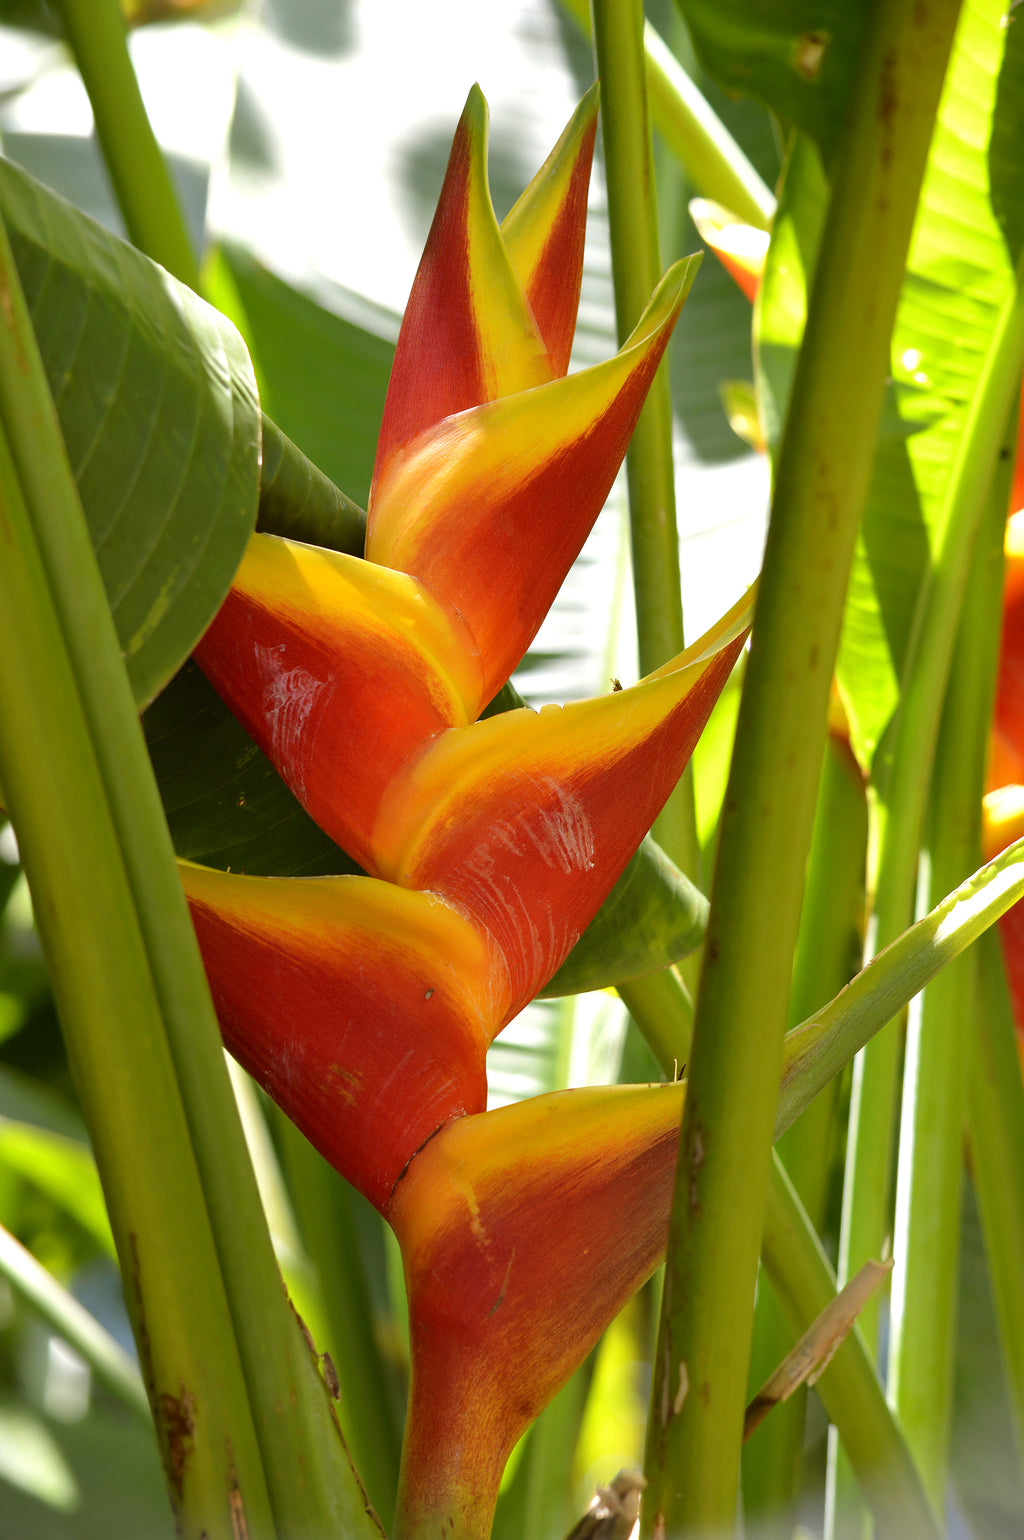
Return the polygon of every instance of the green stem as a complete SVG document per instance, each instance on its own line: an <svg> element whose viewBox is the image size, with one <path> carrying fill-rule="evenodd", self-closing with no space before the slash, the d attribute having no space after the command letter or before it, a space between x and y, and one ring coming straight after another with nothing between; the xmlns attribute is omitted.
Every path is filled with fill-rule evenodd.
<svg viewBox="0 0 1024 1540"><path fill-rule="evenodd" d="M176 189L148 119L128 50L124 19L118 0L59 0L68 42L90 99L98 138L131 241L194 290L199 286L198 267Z"/></svg>
<svg viewBox="0 0 1024 1540"><path fill-rule="evenodd" d="M168 1314L168 1330L189 1334L184 1324L225 1289L231 1324L217 1328L240 1358L277 1522L289 1533L325 1527L344 1510L357 1533L375 1533L334 1424L327 1392L286 1305L225 1068L218 1031L172 849L109 609L78 501L9 247L0 251L8 326L0 334L0 411L29 509L22 538L39 556L35 602L52 604L61 628L39 653L43 660L63 656L87 748L47 753L53 773L67 777L58 800L76 815L55 845L35 781L22 788L29 816L45 817L35 831L44 851L39 903L44 919L68 848L82 842L89 824L77 789L81 757L93 765L114 850L92 864L117 873L138 939L139 960L154 1013L144 1031L120 1011L116 986L102 1019L71 1030L73 1053L99 1056L98 1072L109 1061L114 1030L131 1035L132 1047L166 1055L165 1073L177 1085L171 1100L186 1121L190 1155L181 1156L183 1133L159 1132L153 1107L169 1094L166 1087L119 1091L123 1104L98 1083L91 1127L98 1140L132 1108L133 1122L154 1145L153 1192L160 1192L179 1162L197 1171L196 1210L188 1218L200 1234L210 1232L214 1252ZM136 1171L129 1140L107 1172L106 1194L116 1207L118 1187L135 1182ZM93 911L87 904L77 934L61 927L54 946L94 933ZM156 1335L152 1269L142 1278L150 1337ZM122 1231L121 1259L129 1289L137 1282L127 1230ZM9 731L12 754L29 724L16 715ZM224 1437L211 1428L209 1458L223 1459ZM17 777L3 768L3 782L16 814ZM194 1256L177 1229L171 1244ZM70 978L84 966L80 941ZM90 992L79 983L74 989L76 1004ZM245 1438L240 1430L234 1456L240 1460ZM19 710L32 715L31 694ZM58 717L49 728L62 741ZM44 865L52 847L56 867Z"/></svg>
<svg viewBox="0 0 1024 1540"><path fill-rule="evenodd" d="M980 1010L971 1025L972 1035L968 1088L968 1123L973 1172L1019 1450L1024 1461L1024 1314L1020 1307L1020 1289L1024 1271L1024 1087L1013 1016L998 938L993 934L985 937L980 948Z"/></svg>
<svg viewBox="0 0 1024 1540"><path fill-rule="evenodd" d="M848 745L830 735L819 793L794 971L791 1018L798 1019L842 988L849 979L862 945L866 820L863 780ZM804 1441L806 1390L799 1391L772 1413L744 1446L742 1457L744 1516L765 1540L790 1536L796 1521L797 1486ZM836 1102L840 1087L837 1077L782 1137L776 1150L814 1228L824 1224ZM753 1394L795 1343L795 1335L770 1281L762 1276L758 1283L750 1383Z"/></svg>
<svg viewBox="0 0 1024 1540"><path fill-rule="evenodd" d="M776 201L755 168L651 23L645 22L643 33L649 102L654 125L679 160L692 183L702 196L719 202L742 219L764 230L770 227ZM589 0L562 0L564 9L570 12L584 32L590 33Z"/></svg>
<svg viewBox="0 0 1024 1540"><path fill-rule="evenodd" d="M631 333L659 279L661 266L646 98L642 5L636 0L592 0L593 31L598 70L602 84L602 122L617 325L620 344ZM645 676L684 648L676 511L670 388L667 367L663 362L654 379L626 457L640 672ZM687 775L658 817L653 833L673 861L700 883L700 856L691 776Z"/></svg>
<svg viewBox="0 0 1024 1540"><path fill-rule="evenodd" d="M952 1408L968 1029L974 1018L976 957L973 953L956 960L925 992L922 1009L908 1025L898 1170L891 1319L889 1393L934 1504L941 1504L946 1485ZM1017 399L1014 395L1002 473L994 477L966 591L939 740L931 814L930 881L933 902L976 867L980 854L981 807L998 656L1002 589L1004 527L1017 422Z"/></svg>
<svg viewBox="0 0 1024 1540"><path fill-rule="evenodd" d="M97 1379L125 1405L149 1424L150 1410L145 1387L135 1363L116 1340L9 1232L0 1226L0 1275L4 1276L18 1295L67 1343L79 1353Z"/></svg>
<svg viewBox="0 0 1024 1540"><path fill-rule="evenodd" d="M866 1499L873 1510L880 1540L938 1540L943 1530L923 1486L897 1421L893 1417L857 1326L842 1343L815 1386L831 1421L836 1425ZM796 1333L803 1330L836 1295L836 1278L781 1164L776 1160L764 1216L764 1263Z"/></svg>
<svg viewBox="0 0 1024 1540"><path fill-rule="evenodd" d="M232 1535L231 1504L238 1504L254 1536L275 1534L249 1399L203 1191L163 1019L164 1005L154 975L93 726L82 699L81 673L91 670L114 715L137 725L127 680L87 539L69 613L34 527L43 515L64 528L73 549L83 520L62 450L45 416L49 400L5 233L0 238L4 325L0 329L0 520L4 550L0 576L0 774L32 891L37 924L47 953L78 1091L90 1127L180 1531L186 1535ZM101 604L110 634L95 652L90 647L96 627L74 624L90 601ZM195 1433L187 1463L182 1460L183 1428Z"/></svg>
<svg viewBox="0 0 1024 1540"><path fill-rule="evenodd" d="M879 851L875 887L877 898L868 953L882 949L903 931L913 916L918 864L936 740L971 553L1010 405L1019 383L1024 343L1024 269L1020 268L994 327L992 342L969 407L936 528L933 564L924 582L902 671L905 684L893 729L879 755L876 842ZM844 1282L878 1249L887 1230L899 1048L897 1023L877 1037L855 1067L839 1273ZM877 1335L877 1310L865 1312L865 1334L873 1341Z"/></svg>
<svg viewBox="0 0 1024 1540"><path fill-rule="evenodd" d="M723 818L676 1188L648 1445L644 1533L728 1532L734 1521L753 1294L791 973L833 668L852 552L867 488L888 363L889 341L924 164L958 11L956 0L925 8L913 0L875 0L853 91L778 466L772 519ZM692 1390L675 1412L675 1389L684 1366Z"/></svg>
<svg viewBox="0 0 1024 1540"><path fill-rule="evenodd" d="M888 1536L897 1539L937 1536L938 1529L902 1436L859 1337L852 1336L844 1343L819 1387L830 1416L838 1423L855 1462L855 1471ZM779 1159L773 1156L768 1186L762 1257L778 1299L786 1313L794 1336L804 1331L836 1293L835 1279L813 1227ZM667 1073L671 1073L689 1038L688 1012L663 1001L649 1002L660 1016L655 1022L637 999L637 1020Z"/></svg>
<svg viewBox="0 0 1024 1540"><path fill-rule="evenodd" d="M91 658L102 658L110 619L101 591L89 595L84 615L76 586L76 564L94 565L84 528L71 539L60 521L41 521L41 537L73 646L81 636L90 662L79 669L79 685L105 775L157 985L165 1005L169 1042L196 1152L277 1520L287 1532L326 1529L344 1515L356 1533L378 1533L340 1435L327 1389L285 1300L220 1050L218 1029L176 872L169 836L137 723L107 697L120 686L113 677L121 663L92 671ZM135 80L117 0L65 0L64 19L90 95L105 156L126 221L138 246L195 287L197 274L180 209ZM62 466L62 450L50 450Z"/></svg>

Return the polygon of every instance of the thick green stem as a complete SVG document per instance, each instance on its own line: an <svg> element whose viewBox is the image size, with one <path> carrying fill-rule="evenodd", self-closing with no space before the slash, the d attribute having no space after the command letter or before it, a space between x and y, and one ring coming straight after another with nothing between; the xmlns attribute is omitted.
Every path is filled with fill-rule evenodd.
<svg viewBox="0 0 1024 1540"><path fill-rule="evenodd" d="M602 121L617 324L620 343L631 333L661 274L656 201L647 114L642 5L634 0L592 0L595 51L602 84ZM671 399L667 367L662 363L651 387L627 456L627 469L640 672L646 675L683 649L684 644L675 497ZM686 776L663 810L654 827L655 837L679 867L700 883L699 851L691 775Z"/></svg>
<svg viewBox="0 0 1024 1540"><path fill-rule="evenodd" d="M78 787L87 762L113 845L89 860L86 880L100 887L100 873L125 885L116 904L127 905L135 940L123 942L127 956L136 948L150 1013L146 1027L134 1024L115 981L100 1013L82 976L91 955L81 938L93 936L102 905L84 899L77 930L65 919L54 931L56 987L71 999L69 1035L98 1147L124 1122L127 1130L106 1171L106 1193L115 1210L139 1178L132 1138L153 1149L147 1222L157 1230L161 1196L179 1167L197 1174L193 1207L165 1243L197 1266L173 1308L160 1306L154 1266L141 1276L132 1259L132 1222L123 1221L121 1259L128 1289L138 1288L150 1342L162 1331L190 1337L192 1309L201 1318L210 1301L226 1300L230 1320L216 1331L239 1357L277 1522L288 1532L324 1527L344 1514L356 1533L376 1533L337 1433L325 1388L284 1298L223 1059L217 1026L111 615L84 523L10 249L0 249L7 326L0 333L0 412L28 509L17 536L39 565L25 603L59 615L59 632L39 646L40 667L56 667L59 652L85 747L65 748L57 707L47 725L55 746L34 742L34 752L64 784L42 790L42 777L2 768L14 818L43 820L30 826L38 846L37 914L44 932L68 851L84 844L92 826ZM122 1033L136 1054L147 1049L166 1080L108 1087L103 1078ZM13 703L4 749L15 757L39 726L29 694ZM195 1442L212 1461L223 1459L224 1437L215 1427ZM182 1232L187 1221L214 1249L199 1265ZM155 1112L166 1100L185 1121L183 1130L163 1129ZM73 826L58 833L46 796L71 813ZM20 638L2 653L9 662L23 646ZM234 1458L241 1460L246 1437L240 1428ZM115 930L109 952L119 957Z"/></svg>
<svg viewBox="0 0 1024 1540"><path fill-rule="evenodd" d="M775 199L755 168L656 30L647 21L643 32L647 77L647 89L653 123L686 172L689 179L702 196L718 202L755 227L769 229L775 208ZM563 6L586 32L590 30L589 0L562 0Z"/></svg>
<svg viewBox="0 0 1024 1540"><path fill-rule="evenodd" d="M181 1534L231 1537L235 1507L256 1537L275 1534L248 1393L198 1167L164 1024L164 1010L113 808L114 797L82 694L82 672L92 671L97 693L138 732L129 688L87 539L69 612L35 529L44 515L63 529L72 548L82 519L60 444L47 432L45 388L11 254L0 236L0 275L5 323L0 330L0 626L0 774L30 883L76 1080L105 1189L131 1313ZM95 627L74 622L97 596L110 631L106 647L90 648ZM182 1459L187 1429L190 1458Z"/></svg>
<svg viewBox="0 0 1024 1540"><path fill-rule="evenodd" d="M847 984L862 946L866 823L863 780L848 745L830 735L818 799L794 972L791 1019L799 1020ZM744 1516L765 1540L788 1540L796 1520L797 1487L804 1440L806 1391L798 1391L762 1424L744 1446L742 1458ZM833 1140L833 1118L840 1086L836 1077L780 1140L777 1151L812 1225L819 1230L824 1220ZM772 1286L761 1273L756 1304L750 1390L754 1393L792 1347L797 1338Z"/></svg>
<svg viewBox="0 0 1024 1540"><path fill-rule="evenodd" d="M379 1533L341 1439L326 1385L296 1325L284 1295L219 1046L219 1034L174 863L173 852L137 722L118 696L122 668L101 587L79 586L76 573L95 569L84 528L70 528L40 499L40 538L72 646L84 648L78 683L110 793L111 805L165 1016L169 1044L200 1170L276 1519L289 1533L324 1528L343 1520L357 1533ZM195 264L177 198L138 91L116 0L66 0L64 20L90 96L105 157L130 231L139 247L195 287ZM68 474L54 421L50 460Z"/></svg>
<svg viewBox="0 0 1024 1540"><path fill-rule="evenodd" d="M956 960L925 992L921 1011L909 1021L904 1077L894 1242L889 1394L935 1506L941 1505L946 1484L952 1408L968 1033L973 1020L977 958L973 952ZM933 902L978 866L988 732L992 714L1000 630L1003 537L1017 419L1014 397L1003 473L994 477L988 505L971 567L939 739L931 813L930 882Z"/></svg>
<svg viewBox="0 0 1024 1540"><path fill-rule="evenodd" d="M67 38L90 99L97 135L131 241L191 288L199 289L198 268L178 195L146 113L128 51L123 15L117 0L58 0Z"/></svg>
<svg viewBox="0 0 1024 1540"><path fill-rule="evenodd" d="M903 668L905 688L892 731L879 754L876 820L877 863L875 912L868 953L880 950L900 935L912 918L932 762L971 553L1011 401L1019 384L1024 337L1024 273L1018 271L1016 285L1007 297L994 328L992 343L968 411L936 529L934 561L925 579ZM879 1248L888 1228L894 1118L900 1042L896 1025L877 1036L855 1067L839 1273L844 1282ZM867 1311L865 1336L877 1339L877 1312Z"/></svg>
<svg viewBox="0 0 1024 1540"><path fill-rule="evenodd" d="M779 459L772 519L722 826L680 1155L648 1445L645 1534L729 1532L734 1520L753 1296L792 964L838 634L854 542L865 498L888 363L888 346L920 183L958 10L957 0L886 0L873 6L853 93ZM679 1405L675 1389L686 1374L690 1393Z"/></svg>
<svg viewBox="0 0 1024 1540"><path fill-rule="evenodd" d="M829 1414L839 1425L854 1458L856 1472L867 1500L873 1504L885 1534L895 1540L937 1536L938 1529L901 1433L887 1405L878 1378L858 1336L853 1336L844 1343L820 1387ZM805 1330L836 1294L835 1279L812 1226L779 1158L773 1158L768 1187L762 1259L795 1337ZM689 1015L677 1001L635 998L636 1018L667 1074L672 1072L689 1039Z"/></svg>

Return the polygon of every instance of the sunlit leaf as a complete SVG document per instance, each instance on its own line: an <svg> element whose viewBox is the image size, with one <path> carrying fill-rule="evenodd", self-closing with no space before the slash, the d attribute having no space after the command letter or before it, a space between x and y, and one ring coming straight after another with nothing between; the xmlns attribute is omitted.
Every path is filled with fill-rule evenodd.
<svg viewBox="0 0 1024 1540"><path fill-rule="evenodd" d="M854 567L838 673L848 705L854 745L863 762L869 763L898 698L900 674L922 576L934 539L954 457L992 340L1000 308L1012 290L1022 231L1000 225L999 208L1024 197L1024 171L1017 148L1024 136L1024 35L1019 27L1000 28L1001 0L966 5L942 102L892 342L893 406L898 418L881 440Z"/></svg>

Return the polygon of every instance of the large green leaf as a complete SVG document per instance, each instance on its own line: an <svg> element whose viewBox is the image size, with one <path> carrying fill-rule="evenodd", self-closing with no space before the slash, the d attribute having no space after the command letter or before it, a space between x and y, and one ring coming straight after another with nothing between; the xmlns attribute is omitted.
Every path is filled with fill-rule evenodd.
<svg viewBox="0 0 1024 1540"><path fill-rule="evenodd" d="M993 340L1000 307L1011 291L1021 244L1020 214L1024 183L1017 147L1024 132L1024 41L1018 29L1002 30L1000 4L971 0L964 12L939 115L892 343L893 383L886 392L870 491L853 569L843 638L837 670L849 711L853 744L863 764L869 765L899 699L901 673L923 578L935 548L952 461ZM783 420L815 262L828 185L813 146L799 135L791 146L758 309L759 383L769 439L775 442Z"/></svg>
<svg viewBox="0 0 1024 1540"><path fill-rule="evenodd" d="M703 64L726 90L760 99L784 120L809 135L829 159L841 128L867 10L864 0L741 0L677 0Z"/></svg>
<svg viewBox="0 0 1024 1540"><path fill-rule="evenodd" d="M1004 209L1024 207L1024 168L1018 150L1024 139L1024 35L1019 27L1002 27L1002 0L967 0L940 109L892 342L893 393L880 444L853 573L838 673L848 703L854 744L862 760L869 764L899 698L900 677L922 578L937 545L952 463L996 333L998 316L1015 287L1014 269L1021 251L1020 215L1012 225L1004 222Z"/></svg>
<svg viewBox="0 0 1024 1540"><path fill-rule="evenodd" d="M151 261L17 169L4 162L0 167L0 201L137 701L149 702L180 666L222 602L255 519L259 473L259 417L254 378L244 346L232 325Z"/></svg>

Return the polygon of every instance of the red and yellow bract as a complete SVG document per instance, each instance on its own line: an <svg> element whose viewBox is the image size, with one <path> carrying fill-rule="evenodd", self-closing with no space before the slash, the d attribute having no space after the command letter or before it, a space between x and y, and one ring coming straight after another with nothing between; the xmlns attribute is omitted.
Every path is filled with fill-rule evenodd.
<svg viewBox="0 0 1024 1540"><path fill-rule="evenodd" d="M551 977L596 912L674 787L745 640L753 602L746 598L699 642L632 687L595 700L477 719L527 649L605 500L695 271L693 260L670 269L629 341L609 362L567 376L578 296L597 96L591 91L529 189L499 229L486 185L486 107L475 89L459 125L439 205L397 345L371 491L365 560L255 534L225 604L195 653L202 668L313 817L371 875L312 879L251 878L182 864L182 875L227 1045L321 1152L391 1220L403 1250L410 1301L412 1383L397 1534L485 1535L509 1448L593 1345L608 1320L657 1264L665 1239L683 1089L656 1087L575 1091L486 1112L486 1046Z"/></svg>

